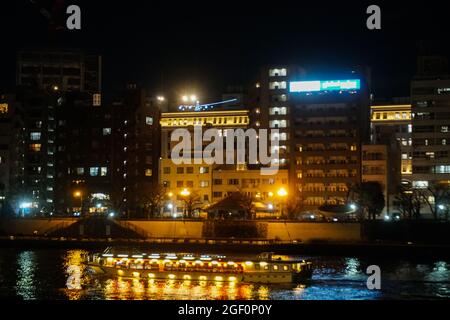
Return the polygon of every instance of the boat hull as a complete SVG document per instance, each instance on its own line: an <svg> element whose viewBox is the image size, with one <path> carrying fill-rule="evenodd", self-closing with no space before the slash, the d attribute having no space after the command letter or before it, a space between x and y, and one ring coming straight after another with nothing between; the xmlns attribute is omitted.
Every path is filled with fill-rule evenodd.
<svg viewBox="0 0 450 320"><path fill-rule="evenodd" d="M307 270L298 273L286 272L248 272L242 273L210 272L193 272L171 271L163 271L144 269L130 269L109 267L89 264L88 266L93 273L98 274L103 274L109 276L139 279L195 281L231 282L237 283L241 282L248 283L264 283L268 284L297 283L305 281L311 276L311 272Z"/></svg>

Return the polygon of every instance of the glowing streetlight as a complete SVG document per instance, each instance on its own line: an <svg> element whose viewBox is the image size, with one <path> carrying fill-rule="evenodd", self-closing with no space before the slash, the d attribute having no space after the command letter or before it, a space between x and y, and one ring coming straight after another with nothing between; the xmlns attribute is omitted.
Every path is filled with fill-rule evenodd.
<svg viewBox="0 0 450 320"><path fill-rule="evenodd" d="M288 194L288 193L284 188L280 188L277 192L277 195L283 200ZM283 214L283 201L280 201L280 215L282 218Z"/></svg>
<svg viewBox="0 0 450 320"><path fill-rule="evenodd" d="M81 210L79 211L83 212L83 195L81 191L75 191L73 194L74 197L76 198L80 198L80 208Z"/></svg>
<svg viewBox="0 0 450 320"><path fill-rule="evenodd" d="M184 102L188 102L189 98L187 95L183 95L182 97L182 101Z"/></svg>
<svg viewBox="0 0 450 320"><path fill-rule="evenodd" d="M288 193L287 192L284 188L280 188L277 192L278 196L283 197L287 196Z"/></svg>
<svg viewBox="0 0 450 320"><path fill-rule="evenodd" d="M274 193L273 195L273 192L269 192L268 195L269 197L273 197Z"/></svg>
<svg viewBox="0 0 450 320"><path fill-rule="evenodd" d="M157 96L157 100L163 102L161 101L165 101L165 98L162 96Z"/></svg>
<svg viewBox="0 0 450 320"><path fill-rule="evenodd" d="M171 193L170 191L168 194L169 197L172 197L173 195L172 191Z"/></svg>
<svg viewBox="0 0 450 320"><path fill-rule="evenodd" d="M186 189L184 189L179 193L183 196L189 196L190 194L190 192Z"/></svg>

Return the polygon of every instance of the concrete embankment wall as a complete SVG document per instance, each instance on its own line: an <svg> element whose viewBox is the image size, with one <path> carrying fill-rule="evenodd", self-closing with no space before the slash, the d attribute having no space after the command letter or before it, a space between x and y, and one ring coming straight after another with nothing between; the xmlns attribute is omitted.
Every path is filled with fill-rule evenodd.
<svg viewBox="0 0 450 320"><path fill-rule="evenodd" d="M0 226L0 231L4 232L7 235L33 235L36 230L38 235L43 235L48 232L54 230L58 228L67 228L78 220L65 217L64 219L12 219L4 221L2 223Z"/></svg>
<svg viewBox="0 0 450 320"><path fill-rule="evenodd" d="M334 241L357 241L361 240L360 227L360 223L317 223L285 222L256 222L264 227L260 228L266 230L265 238L270 239L276 239L286 241L298 240L303 241L325 240ZM130 223L147 232L152 237L185 238L201 238L203 234L203 221L127 221ZM236 234L236 239L240 236Z"/></svg>
<svg viewBox="0 0 450 320"><path fill-rule="evenodd" d="M361 234L361 228L359 223L326 223L292 222L276 222L258 221L259 229L265 230L261 238L274 239L288 241L296 240L304 242L313 241L358 241L362 239ZM145 231L148 237L159 238L202 238L205 232L204 221L194 221L152 220L148 221L138 220L130 220L126 223L133 225L140 230ZM47 232L52 231L60 227L68 227L78 220L69 218L67 219L14 219L3 222L0 228L4 235L33 235L34 231L38 231L38 235L43 235ZM239 234L234 237L239 238Z"/></svg>

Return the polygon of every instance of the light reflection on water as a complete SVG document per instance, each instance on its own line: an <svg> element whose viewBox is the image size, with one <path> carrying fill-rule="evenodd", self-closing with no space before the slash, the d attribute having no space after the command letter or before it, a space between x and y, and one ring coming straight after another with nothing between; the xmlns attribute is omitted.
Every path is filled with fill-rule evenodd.
<svg viewBox="0 0 450 320"><path fill-rule="evenodd" d="M135 299L180 300L191 299L195 300L220 299L232 300L236 299L283 300L318 299L322 300L361 299L415 299L450 298L450 262L441 260L422 262L399 260L362 259L354 257L310 257L316 268L311 282L299 285L271 285L217 282L205 282L169 280L163 281L140 279L98 277L91 275L82 263L82 255L87 252L80 250L26 250L0 249L0 296L17 296L26 299ZM369 291L366 286L367 275L365 273L366 268L373 264L378 264L382 271L382 291ZM79 277L80 289L72 290L67 289L68 270L71 266L80 271Z"/></svg>

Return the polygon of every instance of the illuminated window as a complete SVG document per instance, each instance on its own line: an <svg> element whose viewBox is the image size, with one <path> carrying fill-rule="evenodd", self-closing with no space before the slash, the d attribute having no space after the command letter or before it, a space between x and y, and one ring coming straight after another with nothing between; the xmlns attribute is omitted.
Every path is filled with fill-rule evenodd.
<svg viewBox="0 0 450 320"><path fill-rule="evenodd" d="M77 175L83 175L84 173L84 168L82 167L77 167L76 170Z"/></svg>
<svg viewBox="0 0 450 320"><path fill-rule="evenodd" d="M413 187L416 188L427 188L429 184L428 181L413 181Z"/></svg>
<svg viewBox="0 0 450 320"><path fill-rule="evenodd" d="M111 128L103 128L103 134L104 136L112 134L111 133Z"/></svg>
<svg viewBox="0 0 450 320"><path fill-rule="evenodd" d="M441 132L446 132L444 133L449 132L448 130L448 126L442 126L441 128Z"/></svg>
<svg viewBox="0 0 450 320"><path fill-rule="evenodd" d="M199 169L199 173L202 174L210 173L209 172L209 167L200 167Z"/></svg>
<svg viewBox="0 0 450 320"><path fill-rule="evenodd" d="M30 144L29 146L29 150L33 152L40 152L41 150L41 144Z"/></svg>
<svg viewBox="0 0 450 320"><path fill-rule="evenodd" d="M41 132L31 132L30 135L30 140L35 141L37 141L41 139Z"/></svg>
<svg viewBox="0 0 450 320"><path fill-rule="evenodd" d="M153 125L153 117L148 117L147 115L146 120L146 124L149 125Z"/></svg>
<svg viewBox="0 0 450 320"><path fill-rule="evenodd" d="M107 167L101 167L100 170L100 175L102 176L106 176L107 174Z"/></svg>
<svg viewBox="0 0 450 320"><path fill-rule="evenodd" d="M152 169L145 169L145 176L152 176Z"/></svg>
<svg viewBox="0 0 450 320"><path fill-rule="evenodd" d="M200 181L200 188L205 188L209 187L209 181L205 180L204 181Z"/></svg>
<svg viewBox="0 0 450 320"><path fill-rule="evenodd" d="M1 104L0 105L0 114L6 114L8 111L8 104L4 103L3 103Z"/></svg>
<svg viewBox="0 0 450 320"><path fill-rule="evenodd" d="M97 167L90 167L90 176L98 176L99 172L99 168Z"/></svg>
<svg viewBox="0 0 450 320"><path fill-rule="evenodd" d="M269 84L269 88L273 90L284 89L288 88L287 87L287 85L285 81L281 81L281 82L276 81L274 82L270 82Z"/></svg>
<svg viewBox="0 0 450 320"><path fill-rule="evenodd" d="M96 93L98 94L93 94L93 106L101 106L101 94L100 94Z"/></svg>

